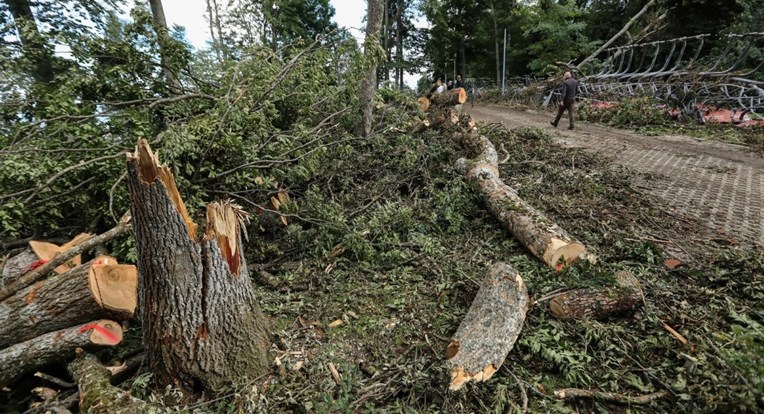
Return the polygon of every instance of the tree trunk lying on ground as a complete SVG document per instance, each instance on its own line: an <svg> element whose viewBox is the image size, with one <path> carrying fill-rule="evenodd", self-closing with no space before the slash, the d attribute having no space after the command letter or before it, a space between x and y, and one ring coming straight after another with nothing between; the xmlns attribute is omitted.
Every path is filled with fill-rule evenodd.
<svg viewBox="0 0 765 414"><path fill-rule="evenodd" d="M459 105L464 104L467 100L467 94L464 88L457 88L445 91L442 93L433 95L429 98L431 106L448 106Z"/></svg>
<svg viewBox="0 0 765 414"><path fill-rule="evenodd" d="M452 367L450 390L459 390L466 382L473 381L479 382L488 380L501 366L507 355L511 351L523 325L529 300L525 284L515 269L504 263L498 263L493 265L484 279L476 296L464 319L451 339L446 351L446 357Z"/></svg>
<svg viewBox="0 0 765 414"><path fill-rule="evenodd" d="M128 183L140 278L140 299L144 344L147 355L147 363L156 386L175 385L187 395L198 394L201 390L217 391L234 383L266 373L269 369L267 321L260 312L244 259L240 234L249 216L238 206L225 202L210 203L207 208L207 229L202 237L197 236L197 226L189 216L168 166L160 164L145 140L140 140L134 154L128 154Z"/></svg>
<svg viewBox="0 0 765 414"><path fill-rule="evenodd" d="M591 261L595 260L594 256L587 253L585 246L540 212L520 198L516 191L507 185L499 178L497 154L493 144L485 137L474 131L460 134L464 144L477 148L479 155L471 160L459 160L456 168L465 170L468 180L478 188L492 213L512 235L534 255L549 266L559 269L581 257Z"/></svg>
<svg viewBox="0 0 765 414"><path fill-rule="evenodd" d="M563 293L554 297L550 301L550 308L554 316L559 319L579 319L584 318L601 319L613 314L629 311L642 303L643 295L641 285L637 278L627 271L622 271L615 274L616 282L615 286L605 287L598 289L579 289Z"/></svg>
<svg viewBox="0 0 765 414"><path fill-rule="evenodd" d="M130 395L129 391L123 390L110 384L110 372L98 360L94 355L88 354L78 349L78 357L69 365L69 369L78 386L80 393L80 412L95 414L141 414L167 411Z"/></svg>
<svg viewBox="0 0 765 414"><path fill-rule="evenodd" d="M21 376L31 372L38 368L53 362L66 360L74 357L74 351L79 348L95 349L101 347L118 345L122 339L122 330L119 323L109 320L101 320L95 322L54 331L0 350L0 378L0 386L5 386Z"/></svg>
<svg viewBox="0 0 765 414"><path fill-rule="evenodd" d="M136 305L137 276L135 266L114 264L116 259L106 257L100 257L53 278L43 280L19 292L0 303L0 349L24 341L31 339L52 331L103 318L121 321L132 318Z"/></svg>
<svg viewBox="0 0 765 414"><path fill-rule="evenodd" d="M67 251L93 235L86 233L82 233L60 247L52 243L39 241L29 241L29 248L17 255L8 259L2 270L2 277L0 280L0 286L4 286L13 282L23 275L31 271L52 259L57 253ZM62 265L58 266L54 269L57 274L61 274L81 264L81 257L77 255Z"/></svg>

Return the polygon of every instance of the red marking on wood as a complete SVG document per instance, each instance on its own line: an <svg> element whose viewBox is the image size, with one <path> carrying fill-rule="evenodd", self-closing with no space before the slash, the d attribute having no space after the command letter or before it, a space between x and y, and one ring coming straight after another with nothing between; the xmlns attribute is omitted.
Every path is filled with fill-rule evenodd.
<svg viewBox="0 0 765 414"><path fill-rule="evenodd" d="M681 264L680 260L672 258L668 259L666 259L664 263L668 268L673 269Z"/></svg>
<svg viewBox="0 0 765 414"><path fill-rule="evenodd" d="M120 340L117 336L107 329L102 326L95 323L91 323L82 326L78 332L83 333L91 329L97 332L109 341L115 344L120 342Z"/></svg>
<svg viewBox="0 0 765 414"><path fill-rule="evenodd" d="M565 263L561 262L556 264L555 269L556 272L560 272L565 267Z"/></svg>
<svg viewBox="0 0 765 414"><path fill-rule="evenodd" d="M49 261L49 259L40 259L30 264L26 267L21 271L25 274L30 272L41 266Z"/></svg>

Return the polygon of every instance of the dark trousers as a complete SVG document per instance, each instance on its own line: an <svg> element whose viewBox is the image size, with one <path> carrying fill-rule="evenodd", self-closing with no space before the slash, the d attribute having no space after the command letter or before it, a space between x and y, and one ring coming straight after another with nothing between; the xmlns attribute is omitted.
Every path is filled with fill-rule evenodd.
<svg viewBox="0 0 765 414"><path fill-rule="evenodd" d="M562 105L559 105L558 112L554 122L553 122L556 127L565 110L568 110L568 115L570 127L572 128L574 127L575 111L575 100L573 99L571 100L564 100Z"/></svg>

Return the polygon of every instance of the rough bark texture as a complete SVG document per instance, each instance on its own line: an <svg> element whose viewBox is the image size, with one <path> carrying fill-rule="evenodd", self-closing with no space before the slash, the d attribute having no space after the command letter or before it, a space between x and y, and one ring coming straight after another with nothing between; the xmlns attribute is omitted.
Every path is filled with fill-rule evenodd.
<svg viewBox="0 0 765 414"><path fill-rule="evenodd" d="M448 90L440 94L436 94L430 97L431 101L431 105L438 106L444 106L459 105L464 104L467 100L467 94L464 88L453 88L455 89Z"/></svg>
<svg viewBox="0 0 765 414"><path fill-rule="evenodd" d="M178 93L181 91L181 86L168 66L166 57L167 53L167 47L170 40L165 16L161 0L149 0L150 5L155 26L157 32L159 47L160 45L160 59L164 75L173 92Z"/></svg>
<svg viewBox="0 0 765 414"><path fill-rule="evenodd" d="M27 340L52 331L103 318L121 321L132 318L136 305L135 301L136 279L119 282L119 288L125 292L124 297L133 291L132 301L113 303L101 295L98 290L105 292L105 286L111 285L115 290L114 283L92 283L90 272L100 257L68 272L51 279L41 281L15 294L0 304L0 349Z"/></svg>
<svg viewBox="0 0 765 414"><path fill-rule="evenodd" d="M446 351L446 356L452 366L450 390L458 390L468 381L485 382L500 368L507 355L511 351L523 325L529 300L525 284L515 269L504 263L496 263L490 270L482 282L479 290L471 306L459 327L451 339Z"/></svg>
<svg viewBox="0 0 765 414"><path fill-rule="evenodd" d="M615 286L598 289L580 289L563 293L550 300L550 308L554 316L559 319L579 319L584 318L601 319L610 315L632 310L642 303L643 295L641 285L637 278L627 271L622 271L615 274L616 282Z"/></svg>
<svg viewBox="0 0 765 414"><path fill-rule="evenodd" d="M40 259L31 249L26 249L16 256L9 258L2 268L2 279L0 279L0 286L8 285L30 270L32 265Z"/></svg>
<svg viewBox="0 0 765 414"><path fill-rule="evenodd" d="M376 65L369 65L359 88L359 99L362 111L361 135L365 137L369 136L371 132L373 107L373 102L374 92L377 84L376 69ZM369 62L373 57L373 49L382 26L383 8L383 0L368 0L367 22L364 51L365 57Z"/></svg>
<svg viewBox="0 0 765 414"><path fill-rule="evenodd" d="M131 396L130 392L110 385L110 372L101 364L95 356L80 351L78 357L69 365L69 369L77 384L80 392L80 412L94 414L141 414L167 412L158 407Z"/></svg>
<svg viewBox="0 0 765 414"><path fill-rule="evenodd" d="M267 352L269 343L266 322L258 307L240 246L238 223L229 223L228 231L216 231L210 228L212 216L208 205L208 228L205 238L199 241L175 187L171 173L167 166L160 166L142 139L135 154L128 157L128 179L139 269L139 291L144 343L147 353L147 362L157 384L163 386L172 384L191 394L203 390L217 391L239 381L263 374L269 367ZM230 216L227 212L216 215Z"/></svg>
<svg viewBox="0 0 765 414"><path fill-rule="evenodd" d="M116 345L122 341L122 329L118 323L110 320L102 320L97 322L80 325L51 332L7 348L0 351L0 376L0 386L6 386L16 379L41 367L48 364L73 358L75 350L79 348L95 349L102 347Z"/></svg>
<svg viewBox="0 0 765 414"><path fill-rule="evenodd" d="M572 237L555 223L520 198L516 191L503 183L499 177L497 153L492 143L485 137L475 132L462 134L462 139L466 144L477 148L479 155L468 162L462 161L457 163L464 166L469 181L475 185L481 193L493 215L498 219L505 229L509 232L534 255L549 266L558 269L565 263L570 263L581 257L594 261L595 257L587 253L585 246Z"/></svg>

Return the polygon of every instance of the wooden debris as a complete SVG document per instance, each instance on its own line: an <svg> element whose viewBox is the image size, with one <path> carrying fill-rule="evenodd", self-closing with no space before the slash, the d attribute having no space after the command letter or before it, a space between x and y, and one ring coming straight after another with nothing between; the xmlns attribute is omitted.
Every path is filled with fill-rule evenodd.
<svg viewBox="0 0 765 414"><path fill-rule="evenodd" d="M450 341L444 354L452 367L450 390L458 390L470 381L479 382L489 380L501 366L507 355L511 351L523 325L529 300L525 284L515 269L504 263L495 263L482 281L476 297L462 322Z"/></svg>
<svg viewBox="0 0 765 414"><path fill-rule="evenodd" d="M625 404L648 404L656 400L664 398L669 395L667 391L660 391L649 394L636 396L632 396L600 391L594 391L571 388L557 390L554 394L557 399L562 399L590 398Z"/></svg>
<svg viewBox="0 0 765 414"><path fill-rule="evenodd" d="M333 378L336 384L339 385L341 384L341 377L335 366L332 362L328 362L328 367Z"/></svg>
<svg viewBox="0 0 765 414"><path fill-rule="evenodd" d="M580 319L584 318L601 319L610 315L632 310L642 303L643 294L641 285L637 278L627 271L623 271L615 273L616 285L597 289L577 289L558 294L551 299L549 305L553 315L559 319Z"/></svg>
<svg viewBox="0 0 765 414"><path fill-rule="evenodd" d="M41 281L17 293L0 304L0 349L60 329L103 318L120 321L131 319L136 308L137 296L137 275L135 267L115 264L103 264L103 258L97 258L86 264L82 265L54 278Z"/></svg>
<svg viewBox="0 0 765 414"><path fill-rule="evenodd" d="M486 137L474 132L459 135L466 144L478 149L478 156L468 161L458 161L457 167L465 168L468 180L475 185L482 195L489 209L508 232L538 258L552 268L559 267L559 263L568 264L580 258L595 261L595 257L587 252L586 247L539 211L521 199L515 190L508 186L499 178L497 153L492 143Z"/></svg>
<svg viewBox="0 0 765 414"><path fill-rule="evenodd" d="M119 344L122 340L122 329L118 323L110 320L99 321L54 331L0 350L0 364L3 368L0 372L0 386L7 385L23 375L32 372L42 366L58 361L65 361L72 358L76 349L81 348L95 349Z"/></svg>
<svg viewBox="0 0 765 414"><path fill-rule="evenodd" d="M674 329L667 324L663 322L661 322L662 327L666 330L679 341L682 345L687 345L688 341L684 336L679 333Z"/></svg>

